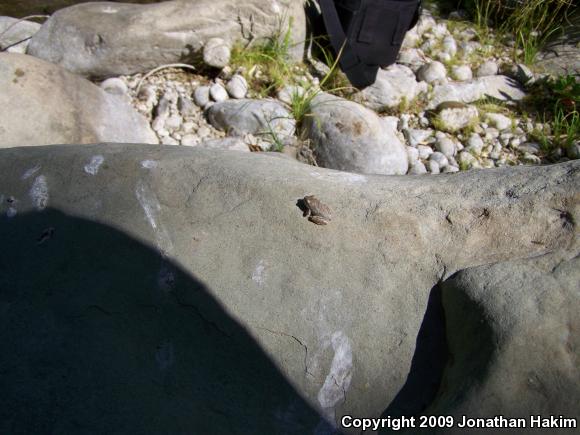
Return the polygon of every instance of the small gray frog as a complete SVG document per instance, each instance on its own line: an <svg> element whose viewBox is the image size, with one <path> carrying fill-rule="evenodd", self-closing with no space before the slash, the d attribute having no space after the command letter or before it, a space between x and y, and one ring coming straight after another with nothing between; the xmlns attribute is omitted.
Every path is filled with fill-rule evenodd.
<svg viewBox="0 0 580 435"><path fill-rule="evenodd" d="M304 217L308 216L308 220L313 223L319 225L327 225L332 217L332 212L330 208L313 195L307 195L302 199L303 205L303 215Z"/></svg>

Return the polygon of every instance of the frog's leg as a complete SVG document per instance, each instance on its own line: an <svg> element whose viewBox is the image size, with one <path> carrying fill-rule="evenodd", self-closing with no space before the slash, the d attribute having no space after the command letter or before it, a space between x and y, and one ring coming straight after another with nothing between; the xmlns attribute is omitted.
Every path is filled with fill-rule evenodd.
<svg viewBox="0 0 580 435"><path fill-rule="evenodd" d="M308 217L308 220L318 225L327 225L328 221L324 218L319 216L317 216L312 215Z"/></svg>

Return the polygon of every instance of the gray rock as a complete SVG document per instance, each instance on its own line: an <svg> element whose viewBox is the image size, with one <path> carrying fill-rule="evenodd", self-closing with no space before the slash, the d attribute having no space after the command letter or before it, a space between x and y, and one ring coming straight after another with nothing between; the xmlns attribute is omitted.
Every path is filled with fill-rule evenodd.
<svg viewBox="0 0 580 435"><path fill-rule="evenodd" d="M180 143L184 146L197 146L200 142L200 138L195 134L185 134L181 139Z"/></svg>
<svg viewBox="0 0 580 435"><path fill-rule="evenodd" d="M227 42L221 38L210 38L205 44L203 50L203 60L206 65L217 68L223 68L229 64L231 54L231 50Z"/></svg>
<svg viewBox="0 0 580 435"><path fill-rule="evenodd" d="M455 417L477 413L478 417L493 417L500 408L503 415L522 416L551 414L578 417L579 413L574 404L580 400L580 380L577 369L571 362L578 358L579 335L570 333L579 327L578 313L578 288L580 264L576 245L569 253L558 251L533 258L503 262L464 270L442 284L442 301L445 311L449 350L454 356L455 363L445 375L446 390L424 411L426 415L436 415L443 410ZM466 390L459 404L451 391L455 391L475 381L479 388ZM466 432L455 428L444 432L454 435ZM527 433L541 433L541 430L527 429Z"/></svg>
<svg viewBox="0 0 580 435"><path fill-rule="evenodd" d="M166 136L161 139L161 143L164 145L180 145L180 142L174 138L170 136Z"/></svg>
<svg viewBox="0 0 580 435"><path fill-rule="evenodd" d="M408 167L407 155L404 144L398 138L396 133L372 111L356 103L332 96L323 92L314 98L312 104L312 116L307 117L304 121L304 135L311 140L317 156L317 162L324 167L341 170L346 170L363 174L406 174Z"/></svg>
<svg viewBox="0 0 580 435"><path fill-rule="evenodd" d="M460 171L460 170L458 167L450 165L449 165L445 167L444 167L442 172L445 173L456 173Z"/></svg>
<svg viewBox="0 0 580 435"><path fill-rule="evenodd" d="M231 98L237 99L241 99L246 97L248 90L248 84L245 78L241 75L235 74L228 82L226 85L226 89Z"/></svg>
<svg viewBox="0 0 580 435"><path fill-rule="evenodd" d="M417 75L418 80L423 81L430 83L446 78L447 74L445 66L440 62L434 61L424 65L418 70Z"/></svg>
<svg viewBox="0 0 580 435"><path fill-rule="evenodd" d="M412 129L408 128L403 130L403 133L410 146L415 147L422 144L426 144L430 138L432 138L433 134L433 130Z"/></svg>
<svg viewBox="0 0 580 435"><path fill-rule="evenodd" d="M577 141L566 148L566 155L571 159L580 159L580 142Z"/></svg>
<svg viewBox="0 0 580 435"><path fill-rule="evenodd" d="M172 0L149 5L137 5L105 2L85 3L59 10L48 19L29 42L28 53L59 65L71 71L85 76L106 77L146 72L160 65L179 62L200 62L203 57L203 48L211 38L221 38L229 45L248 38L263 39L280 32L282 38L291 24L291 57L299 61L303 56L306 26L303 3L290 0L246 0L240 3L229 0L206 0L188 1Z"/></svg>
<svg viewBox="0 0 580 435"><path fill-rule="evenodd" d="M446 107L441 109L437 115L438 123L438 127L444 131L451 132L456 132L469 126L476 124L479 118L479 113L476 107L472 106L466 106L464 107Z"/></svg>
<svg viewBox="0 0 580 435"><path fill-rule="evenodd" d="M210 123L217 129L224 131L233 136L242 136L245 134L261 135L271 140L270 131L281 136L293 136L295 129L295 122L291 115L286 108L279 103L273 100L262 100L242 99L240 100L230 100L213 105L207 112L207 116Z"/></svg>
<svg viewBox="0 0 580 435"><path fill-rule="evenodd" d="M476 79L471 82L459 83L451 83L439 85L435 85L428 107L432 109L436 108L440 103L447 101L453 101L467 103L473 102L481 99L487 96L504 101L518 101L523 99L526 95L520 86L516 81L505 76L497 75Z"/></svg>
<svg viewBox="0 0 580 435"><path fill-rule="evenodd" d="M412 101L421 93L426 91L426 86L417 82L413 71L406 66L394 64L386 69L379 69L375 83L358 93L358 98L362 99L365 105L373 109L377 110L385 108L396 108L404 99L408 102Z"/></svg>
<svg viewBox="0 0 580 435"><path fill-rule="evenodd" d="M466 65L458 65L452 67L451 76L454 79L458 81L467 81L472 80L473 76L470 66Z"/></svg>
<svg viewBox="0 0 580 435"><path fill-rule="evenodd" d="M165 127L170 131L174 131L179 130L183 122L181 116L177 115L172 115L167 118L165 122Z"/></svg>
<svg viewBox="0 0 580 435"><path fill-rule="evenodd" d="M199 112L199 110L193 102L188 98L180 96L178 100L178 104L177 106L180 114L184 117L189 117L193 116Z"/></svg>
<svg viewBox="0 0 580 435"><path fill-rule="evenodd" d="M511 128L512 124L511 119L504 115L497 113L488 113L484 116L488 122L488 124L496 128L497 130L502 131Z"/></svg>
<svg viewBox="0 0 580 435"><path fill-rule="evenodd" d="M244 421L244 434L314 433L323 416L338 426L343 415L379 416L397 407L413 414L495 416L564 415L577 418L580 388L576 364L580 347L577 286L580 267L576 224L579 220L580 162L461 173L453 177L376 177L331 171L254 153L199 150L194 148L103 144L85 146L24 147L0 151L0 195L14 197L18 215L7 219L8 203L0 202L0 254L2 289L8 289L0 305L0 343L11 343L10 352L0 352L0 406L4 411L2 425L13 433L28 433L30 427L71 427L74 421L90 421L94 433L179 433L192 426L206 433L231 433L232 421ZM295 203L309 193L333 209L332 219L327 226L314 226ZM105 162L94 176L84 170L96 155ZM518 268L519 259L535 258L525 270ZM66 406L55 406L54 397L66 397ZM447 428L445 432L466 433L464 428ZM20 404L34 403L34 412Z"/></svg>
<svg viewBox="0 0 580 435"><path fill-rule="evenodd" d="M496 62L488 60L484 62L480 65L476 71L476 75L477 77L481 77L497 75L498 73L498 66Z"/></svg>
<svg viewBox="0 0 580 435"><path fill-rule="evenodd" d="M0 53L0 107L11 108L0 113L0 147L80 143L86 144L106 141L132 143L158 143L157 138L144 117L135 111L124 99L106 92L87 80L70 73L57 66L30 56L20 54Z"/></svg>
<svg viewBox="0 0 580 435"><path fill-rule="evenodd" d="M425 166L422 162L418 161L416 161L411 165L409 170L408 173L410 175L422 175L427 173L427 170Z"/></svg>
<svg viewBox="0 0 580 435"><path fill-rule="evenodd" d="M397 59L397 63L408 67L415 73L428 61L422 50L418 48L407 48L400 51Z"/></svg>
<svg viewBox="0 0 580 435"><path fill-rule="evenodd" d="M434 152L430 155L429 160L438 163L438 165L442 168L446 167L449 163L449 161L447 157L442 153L438 151L437 151L435 152Z"/></svg>
<svg viewBox="0 0 580 435"><path fill-rule="evenodd" d="M26 20L18 22L20 21L18 19L7 16L0 16L0 50L15 53L25 54L30 38L40 29L41 24Z"/></svg>
<svg viewBox="0 0 580 435"><path fill-rule="evenodd" d="M210 101L210 87L208 86L201 86L197 88L196 88L194 92L194 101L196 105L202 108L205 108Z"/></svg>
<svg viewBox="0 0 580 435"><path fill-rule="evenodd" d="M23 17L38 14L51 14L56 11L79 3L84 2L84 0L28 0L24 1L20 0L0 0L0 9L2 13L11 17ZM144 4L157 2L157 0L122 0L123 3L139 3ZM114 2L122 2L118 0L111 0Z"/></svg>
<svg viewBox="0 0 580 435"><path fill-rule="evenodd" d="M219 83L214 83L210 88L209 93L212 100L219 103L219 102L223 102L229 99L229 96L225 88Z"/></svg>
<svg viewBox="0 0 580 435"><path fill-rule="evenodd" d="M123 80L119 78L110 78L102 82L98 85L106 92L114 95L121 96L125 96L128 94L128 90L127 86Z"/></svg>

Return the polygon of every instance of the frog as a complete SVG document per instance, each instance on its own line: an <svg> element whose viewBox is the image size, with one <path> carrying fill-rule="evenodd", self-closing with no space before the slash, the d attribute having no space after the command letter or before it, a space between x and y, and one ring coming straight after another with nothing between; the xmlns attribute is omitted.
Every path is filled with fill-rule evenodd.
<svg viewBox="0 0 580 435"><path fill-rule="evenodd" d="M313 195L307 195L302 199L303 211L303 215L304 217L308 216L308 220L313 223L317 225L327 225L332 217L332 212L330 208Z"/></svg>

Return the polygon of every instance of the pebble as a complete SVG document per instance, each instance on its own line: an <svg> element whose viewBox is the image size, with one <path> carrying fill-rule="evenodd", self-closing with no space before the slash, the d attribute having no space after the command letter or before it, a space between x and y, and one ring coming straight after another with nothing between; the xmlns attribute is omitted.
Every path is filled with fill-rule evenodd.
<svg viewBox="0 0 580 435"><path fill-rule="evenodd" d="M128 91L128 87L123 80L119 78L114 77L104 80L100 85L101 89L110 94L116 95L120 96L127 95Z"/></svg>
<svg viewBox="0 0 580 435"><path fill-rule="evenodd" d="M441 168L445 167L449 164L449 160L448 159L443 153L436 151L431 154L429 158L430 161L434 161L438 163Z"/></svg>
<svg viewBox="0 0 580 435"><path fill-rule="evenodd" d="M468 81L472 79L473 78L473 74L471 68L467 65L459 65L452 67L451 76L451 77L458 81Z"/></svg>
<svg viewBox="0 0 580 435"><path fill-rule="evenodd" d="M438 138L435 144L435 148L442 153L447 157L451 157L455 154L456 150L455 144L452 139L446 136L440 138Z"/></svg>
<svg viewBox="0 0 580 435"><path fill-rule="evenodd" d="M178 100L178 109L181 115L185 117L192 116L199 110L197 108L191 100L182 96L180 96Z"/></svg>
<svg viewBox="0 0 580 435"><path fill-rule="evenodd" d="M437 161L433 160L430 160L428 163L428 168L430 173L435 174L439 174L440 172L440 165Z"/></svg>
<svg viewBox="0 0 580 435"><path fill-rule="evenodd" d="M406 128L402 131L405 137L410 146L415 147L427 143L427 141L433 134L433 130L427 130Z"/></svg>
<svg viewBox="0 0 580 435"><path fill-rule="evenodd" d="M174 131L178 130L181 126L183 121L180 115L173 115L169 117L168 117L165 122L165 128L169 130L170 131Z"/></svg>
<svg viewBox="0 0 580 435"><path fill-rule="evenodd" d="M419 154L419 158L423 160L424 160L428 159L430 155L434 152L432 148L428 146L422 145L418 145L417 148Z"/></svg>
<svg viewBox="0 0 580 435"><path fill-rule="evenodd" d="M447 53L452 57L455 56L458 50L457 44L453 36L447 36L443 39L442 46L442 50Z"/></svg>
<svg viewBox="0 0 580 435"><path fill-rule="evenodd" d="M415 162L419 160L419 151L415 148L411 146L406 146L406 149L409 162L411 165Z"/></svg>
<svg viewBox="0 0 580 435"><path fill-rule="evenodd" d="M511 119L506 116L502 114L496 113L488 113L485 117L489 124L494 127L501 131L505 130L511 127L512 123Z"/></svg>
<svg viewBox="0 0 580 435"><path fill-rule="evenodd" d="M214 83L216 84L212 85L209 92L212 99L216 102L222 102L228 100L229 98L228 94L225 88L219 83Z"/></svg>
<svg viewBox="0 0 580 435"><path fill-rule="evenodd" d="M476 160L476 158L470 153L466 151L462 151L459 155L458 157L459 159L459 163L462 165L467 165L467 167L471 167Z"/></svg>
<svg viewBox="0 0 580 435"><path fill-rule="evenodd" d="M480 135L476 133L472 133L468 140L467 141L467 150L472 153L476 155L480 155L482 151L484 144L484 143Z"/></svg>
<svg viewBox="0 0 580 435"><path fill-rule="evenodd" d="M458 167L452 166L447 166L443 169L443 173L454 173L459 172L460 169Z"/></svg>
<svg viewBox="0 0 580 435"><path fill-rule="evenodd" d="M196 88L194 92L194 101L196 105L202 108L206 107L210 100L210 87L208 86L201 86L197 88Z"/></svg>
<svg viewBox="0 0 580 435"><path fill-rule="evenodd" d="M228 82L226 86L226 89L230 97L237 99L241 99L246 97L248 89L248 85L246 80L243 76L239 74L235 74Z"/></svg>
<svg viewBox="0 0 580 435"><path fill-rule="evenodd" d="M498 74L498 66L496 62L492 61L488 60L490 61L486 61L480 65L476 72L476 76L478 77L482 77L496 75Z"/></svg>
<svg viewBox="0 0 580 435"><path fill-rule="evenodd" d="M424 65L418 70L417 75L418 80L423 81L430 83L446 78L447 73L445 67L442 63L437 61L432 62Z"/></svg>
<svg viewBox="0 0 580 435"><path fill-rule="evenodd" d="M197 135L191 134L186 134L188 135L184 135L181 139L181 145L188 146L194 146L200 143L200 141Z"/></svg>
<svg viewBox="0 0 580 435"><path fill-rule="evenodd" d="M422 162L418 161L416 163L411 166L408 172L408 174L413 175L419 175L426 174L427 170L425 166Z"/></svg>
<svg viewBox="0 0 580 435"><path fill-rule="evenodd" d="M165 145L178 145L180 144L179 141L178 141L170 136L169 136L162 138L162 144Z"/></svg>
<svg viewBox="0 0 580 435"><path fill-rule="evenodd" d="M204 47L203 53L203 57L204 63L210 66L217 68L222 68L228 65L230 60L231 52L230 48L224 40L220 38L210 38Z"/></svg>

